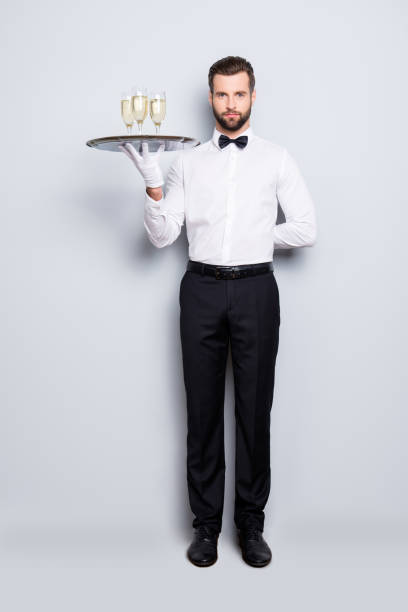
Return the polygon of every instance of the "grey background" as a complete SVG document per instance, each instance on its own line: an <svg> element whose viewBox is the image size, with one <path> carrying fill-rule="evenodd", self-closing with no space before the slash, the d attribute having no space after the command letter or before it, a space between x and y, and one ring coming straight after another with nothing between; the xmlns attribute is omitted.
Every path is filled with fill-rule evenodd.
<svg viewBox="0 0 408 612"><path fill-rule="evenodd" d="M228 604L239 610L271 604L288 611L308 602L318 611L360 607L405 609L401 575L407 565L407 424L405 376L406 356L407 98L407 8L404 2L300 2L208 2L195 8L190 2L103 2L3 2L1 25L2 53L1 234L1 533L2 595L7 610L107 610L160 609L173 604L183 610ZM185 478L185 403L178 324L178 292L187 257L185 230L174 245L158 250L149 243L143 225L144 183L126 155L92 150L84 145L89 138L125 133L119 110L120 90L137 83L166 90L169 110L161 131L209 139L214 124L207 100L207 72L213 61L230 54L246 56L255 69L257 96L250 123L256 133L288 148L298 162L316 204L319 234L315 247L275 253L275 270L281 298L281 330L271 431L272 490L266 510L265 536L274 552L272 564L260 572L244 564L236 546L232 521L234 437L232 369L229 359L225 406L227 481L218 563L204 571L192 566L184 556L192 534ZM164 172L176 154L163 155ZM153 124L147 118L144 130L153 134Z"/></svg>

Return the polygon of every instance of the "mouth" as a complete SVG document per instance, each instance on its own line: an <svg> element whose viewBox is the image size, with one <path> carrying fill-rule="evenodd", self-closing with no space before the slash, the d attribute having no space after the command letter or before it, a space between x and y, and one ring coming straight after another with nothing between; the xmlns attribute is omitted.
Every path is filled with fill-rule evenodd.
<svg viewBox="0 0 408 612"><path fill-rule="evenodd" d="M226 113L225 116L229 117L233 117L238 116L238 113Z"/></svg>

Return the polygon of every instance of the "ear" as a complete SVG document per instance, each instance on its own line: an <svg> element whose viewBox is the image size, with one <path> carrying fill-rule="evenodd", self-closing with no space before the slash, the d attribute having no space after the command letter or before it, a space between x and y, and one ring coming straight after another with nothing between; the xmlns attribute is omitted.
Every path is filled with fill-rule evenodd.
<svg viewBox="0 0 408 612"><path fill-rule="evenodd" d="M256 97L256 89L254 89L252 95L251 100L252 98L252 104L255 101Z"/></svg>
<svg viewBox="0 0 408 612"><path fill-rule="evenodd" d="M212 94L210 89L209 88L208 95L208 100L210 105L212 105Z"/></svg>

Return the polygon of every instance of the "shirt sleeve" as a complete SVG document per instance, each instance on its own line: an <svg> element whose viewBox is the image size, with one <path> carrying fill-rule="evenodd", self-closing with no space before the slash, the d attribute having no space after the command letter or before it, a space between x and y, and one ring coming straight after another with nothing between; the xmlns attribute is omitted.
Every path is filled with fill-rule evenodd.
<svg viewBox="0 0 408 612"><path fill-rule="evenodd" d="M172 244L180 234L185 218L184 184L183 171L182 154L180 152L169 169L164 188L165 195L161 199L157 201L150 197L146 191L144 214L144 226L147 232L150 242L155 246L159 248Z"/></svg>
<svg viewBox="0 0 408 612"><path fill-rule="evenodd" d="M284 149L277 185L277 198L285 216L285 222L274 226L274 248L287 249L314 245L317 237L317 228L315 206L298 166L293 157Z"/></svg>

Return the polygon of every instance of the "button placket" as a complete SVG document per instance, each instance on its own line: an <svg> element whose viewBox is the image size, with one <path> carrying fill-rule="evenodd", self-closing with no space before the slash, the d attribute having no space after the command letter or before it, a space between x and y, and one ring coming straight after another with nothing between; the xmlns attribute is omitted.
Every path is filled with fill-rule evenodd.
<svg viewBox="0 0 408 612"><path fill-rule="evenodd" d="M236 165L236 151L232 150L230 155L227 179L228 183L226 209L224 233L222 255L225 261L229 260L230 250L230 246L231 218L235 202L235 191L236 185L235 181Z"/></svg>

